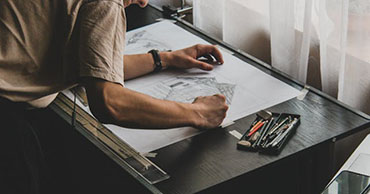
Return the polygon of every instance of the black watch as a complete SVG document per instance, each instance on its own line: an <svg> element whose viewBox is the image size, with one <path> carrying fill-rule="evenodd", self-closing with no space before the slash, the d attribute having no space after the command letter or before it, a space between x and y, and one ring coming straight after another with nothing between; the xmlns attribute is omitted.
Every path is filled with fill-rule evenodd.
<svg viewBox="0 0 370 194"><path fill-rule="evenodd" d="M153 72L157 72L161 71L163 67L162 64L159 53L159 51L155 49L151 50L147 53L151 53L153 57L155 67L153 71Z"/></svg>

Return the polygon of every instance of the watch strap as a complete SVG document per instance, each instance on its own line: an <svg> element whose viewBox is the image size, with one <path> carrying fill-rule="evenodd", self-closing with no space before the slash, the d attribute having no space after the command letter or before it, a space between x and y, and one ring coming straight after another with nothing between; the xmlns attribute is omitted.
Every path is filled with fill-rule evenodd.
<svg viewBox="0 0 370 194"><path fill-rule="evenodd" d="M161 59L159 53L159 51L155 49L150 50L148 53L151 53L153 58L155 67L154 68L153 72L157 72L161 71L163 67L162 64Z"/></svg>

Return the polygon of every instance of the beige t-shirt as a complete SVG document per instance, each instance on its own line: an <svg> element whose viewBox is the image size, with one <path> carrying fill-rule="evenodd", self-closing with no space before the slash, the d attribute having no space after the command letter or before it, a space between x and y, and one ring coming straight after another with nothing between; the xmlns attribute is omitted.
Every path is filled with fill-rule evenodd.
<svg viewBox="0 0 370 194"><path fill-rule="evenodd" d="M17 102L27 102L36 106L46 106L54 99L57 93L78 83L79 79L84 76L94 77L117 83L123 84L123 53L125 42L126 19L122 0L0 0L0 96L4 97Z"/></svg>

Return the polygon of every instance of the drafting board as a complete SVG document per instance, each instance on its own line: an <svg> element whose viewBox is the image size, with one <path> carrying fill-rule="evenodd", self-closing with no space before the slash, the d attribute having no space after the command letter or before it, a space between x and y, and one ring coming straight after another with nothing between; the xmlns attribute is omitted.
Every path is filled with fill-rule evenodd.
<svg viewBox="0 0 370 194"><path fill-rule="evenodd" d="M225 61L224 65L215 66L214 71L208 72L195 69L178 71L173 70L169 71L168 70L155 74L151 74L132 80L125 82L125 87L159 98L178 101L191 102L193 97L197 95L211 95L217 93L221 93L227 96L228 103L230 107L225 121L234 121L258 111L272 106L298 96L301 93L296 89L273 77L242 61L228 53L222 51ZM168 21L163 21L151 25L128 32L126 36L127 43L125 54L144 53L154 48L162 50L175 50L191 46L195 44L209 44L209 43L172 23ZM142 153L147 153L198 134L204 131L188 127L163 130L149 130L129 129L111 125L106 125L113 133L137 150ZM78 102L80 106L90 113L89 109ZM65 91L68 97L72 99L72 93ZM187 94L194 94L193 96Z"/></svg>

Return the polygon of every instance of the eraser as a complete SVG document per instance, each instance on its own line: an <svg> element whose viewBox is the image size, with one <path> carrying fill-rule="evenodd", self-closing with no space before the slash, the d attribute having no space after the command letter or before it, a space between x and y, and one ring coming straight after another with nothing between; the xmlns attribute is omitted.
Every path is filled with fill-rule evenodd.
<svg viewBox="0 0 370 194"><path fill-rule="evenodd" d="M246 147L251 147L252 144L248 141L244 140L242 140L238 142L238 146L239 145Z"/></svg>

